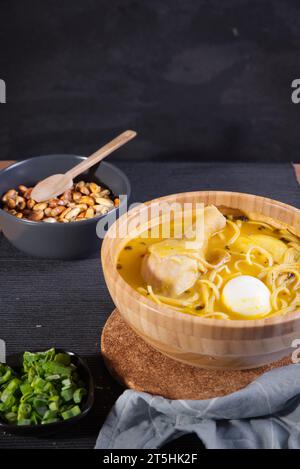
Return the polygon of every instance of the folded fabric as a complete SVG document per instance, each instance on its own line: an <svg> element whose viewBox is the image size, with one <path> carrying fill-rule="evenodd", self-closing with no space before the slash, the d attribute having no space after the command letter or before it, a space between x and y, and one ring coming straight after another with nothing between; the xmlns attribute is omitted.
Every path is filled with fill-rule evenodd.
<svg viewBox="0 0 300 469"><path fill-rule="evenodd" d="M96 443L95 449L155 449L185 434L195 433L207 448L222 449L267 449L300 448L300 365L295 364L272 370L262 375L245 388L232 394L207 400L170 400L145 393L127 390L120 396L101 430Z"/></svg>

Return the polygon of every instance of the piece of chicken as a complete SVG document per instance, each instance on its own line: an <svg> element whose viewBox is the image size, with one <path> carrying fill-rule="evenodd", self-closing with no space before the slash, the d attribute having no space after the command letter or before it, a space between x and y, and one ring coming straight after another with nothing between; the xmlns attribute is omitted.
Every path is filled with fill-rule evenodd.
<svg viewBox="0 0 300 469"><path fill-rule="evenodd" d="M143 259L141 272L144 279L147 284L152 286L155 291L170 297L176 297L178 296L193 286L199 277L198 260L188 256L197 253L204 257L209 237L214 233L224 228L226 224L226 219L215 206L209 206L204 208L203 224L199 226L193 226L190 231L185 233L185 239L169 239L154 244L150 246L148 254Z"/></svg>

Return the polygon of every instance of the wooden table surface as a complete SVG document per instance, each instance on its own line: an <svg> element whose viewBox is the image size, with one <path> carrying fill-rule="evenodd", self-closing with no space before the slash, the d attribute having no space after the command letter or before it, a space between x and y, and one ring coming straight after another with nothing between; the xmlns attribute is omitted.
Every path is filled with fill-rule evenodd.
<svg viewBox="0 0 300 469"><path fill-rule="evenodd" d="M295 170L296 176L297 179L299 184L300 184L300 164L295 164L293 165Z"/></svg>
<svg viewBox="0 0 300 469"><path fill-rule="evenodd" d="M13 163L15 161L7 160L3 160L5 161L0 161L0 169L3 169Z"/></svg>
<svg viewBox="0 0 300 469"><path fill-rule="evenodd" d="M13 163L15 162L11 160L3 160L5 161L0 161L0 170L3 169ZM298 164L293 164L298 182L300 185L300 163Z"/></svg>

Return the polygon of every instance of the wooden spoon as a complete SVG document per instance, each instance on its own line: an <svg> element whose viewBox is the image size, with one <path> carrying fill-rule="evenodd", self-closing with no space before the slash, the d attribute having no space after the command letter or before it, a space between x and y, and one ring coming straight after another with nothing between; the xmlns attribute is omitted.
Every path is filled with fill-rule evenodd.
<svg viewBox="0 0 300 469"><path fill-rule="evenodd" d="M39 182L33 189L30 197L37 202L42 202L56 197L72 187L74 178L102 160L117 149L135 137L137 133L131 130L127 130L105 145L98 150L86 159L68 171L64 174L55 174Z"/></svg>

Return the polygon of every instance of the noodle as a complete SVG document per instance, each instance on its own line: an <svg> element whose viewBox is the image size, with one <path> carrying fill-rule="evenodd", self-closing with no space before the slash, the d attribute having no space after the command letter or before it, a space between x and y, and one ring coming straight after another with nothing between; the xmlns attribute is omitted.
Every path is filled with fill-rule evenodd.
<svg viewBox="0 0 300 469"><path fill-rule="evenodd" d="M253 263L251 259L251 254L253 250L257 250L258 251L265 256L268 261L270 268L273 264L273 259L270 253L268 253L265 249L260 246L256 245L254 245L249 248L246 254L246 260L251 266Z"/></svg>
<svg viewBox="0 0 300 469"><path fill-rule="evenodd" d="M130 241L131 249L126 251L126 258L121 258L117 261L122 265L121 274L140 294L149 298L159 305L167 305L179 312L204 318L217 319L238 319L223 303L222 290L229 280L244 275L255 277L263 282L270 291L270 300L271 308L270 312L263 316L257 316L266 318L277 317L296 311L300 306L300 240L286 229L275 228L265 222L240 218L236 220L227 219L225 228L212 234L208 240L207 250L188 249L182 256L196 260L198 268L198 278L193 286L177 297L170 297L166 294L155 290L151 285L143 283L140 276L136 276L140 266L132 270L132 265L126 265L126 259L133 254L134 239ZM141 262L148 245L139 241L142 236L136 239L139 247L135 256L137 267ZM173 259L181 266L181 260L176 259L176 251ZM277 243L281 243L276 251Z"/></svg>
<svg viewBox="0 0 300 469"><path fill-rule="evenodd" d="M290 264L295 263L297 258L299 257L300 253L295 247L291 247L289 248L288 248L284 256L283 261L284 264Z"/></svg>
<svg viewBox="0 0 300 469"><path fill-rule="evenodd" d="M273 288L276 288L276 281L277 283L279 277L284 274L287 274L287 279L284 281L291 280L292 278L292 282L296 277L297 281L293 288L294 288L295 291L300 285L300 274L292 264L292 266L286 265L279 265L267 270L265 275L264 276L265 272L262 272L262 273L258 275L258 278L262 279L266 276L266 283Z"/></svg>
<svg viewBox="0 0 300 469"><path fill-rule="evenodd" d="M219 231L221 232L217 232L212 235L214 236L218 236L222 241L225 240L225 235L223 231Z"/></svg>
<svg viewBox="0 0 300 469"><path fill-rule="evenodd" d="M289 232L285 230L282 230L281 228L280 233L284 239L289 241L292 242L299 243L299 239L295 236Z"/></svg>
<svg viewBox="0 0 300 469"><path fill-rule="evenodd" d="M219 273L221 273L224 269L226 272L226 273L230 274L231 271L230 270L228 266L226 265L224 265L220 267L217 271Z"/></svg>
<svg viewBox="0 0 300 469"><path fill-rule="evenodd" d="M215 279L216 279L218 283L216 285L218 289L220 289L223 283L223 277L222 279L221 275L217 274Z"/></svg>
<svg viewBox="0 0 300 469"><path fill-rule="evenodd" d="M206 318L214 319L212 318L221 319L229 319L229 315L221 312L215 312L211 313L207 313L201 316L201 317Z"/></svg>
<svg viewBox="0 0 300 469"><path fill-rule="evenodd" d="M209 293L209 291L206 285L202 283L200 285L200 289L202 296L203 307L203 311L206 312L208 307Z"/></svg>
<svg viewBox="0 0 300 469"><path fill-rule="evenodd" d="M297 250L299 253L300 249L300 245L295 243L296 242L290 242L289 245L290 246Z"/></svg>
<svg viewBox="0 0 300 469"><path fill-rule="evenodd" d="M229 261L231 257L229 253L224 249L220 249L218 250L225 253L225 254L223 258L216 264L212 264L206 261L200 254L192 253L187 253L186 256L192 258L196 260L203 266L210 269L215 269L219 267L226 262L228 262Z"/></svg>
<svg viewBox="0 0 300 469"><path fill-rule="evenodd" d="M152 287L149 285L147 285L147 289L150 296L155 303L160 304L162 303L160 301L154 293Z"/></svg>
<svg viewBox="0 0 300 469"><path fill-rule="evenodd" d="M250 224L257 225L263 227L272 231L274 230L274 228L266 223L264 222L252 220L248 220L247 223Z"/></svg>
<svg viewBox="0 0 300 469"><path fill-rule="evenodd" d="M216 297L219 299L220 295L219 291L216 285L210 281L209 280L205 280L201 279L200 281L199 279L199 283L204 284L211 288L213 291Z"/></svg>
<svg viewBox="0 0 300 469"><path fill-rule="evenodd" d="M232 280L230 279L234 278L238 276L241 276L242 274L242 272L238 272L231 274L227 279L227 281Z"/></svg>
<svg viewBox="0 0 300 469"><path fill-rule="evenodd" d="M254 266L260 269L261 270L265 268L261 265L253 261L252 260L250 265L246 260L242 259L241 260L237 260L234 264L234 266L235 270L239 271L242 270L241 264L243 263L246 264L246 269L250 266L248 265Z"/></svg>
<svg viewBox="0 0 300 469"><path fill-rule="evenodd" d="M230 220L227 220L227 222L234 230L234 235L227 241L227 245L231 245L232 244L239 238L240 234L240 229L237 225L237 224Z"/></svg>
<svg viewBox="0 0 300 469"><path fill-rule="evenodd" d="M279 288L275 289L271 295L271 303L275 311L279 309L278 304L278 295L283 292L287 294L290 294L289 290L285 287L277 287Z"/></svg>

